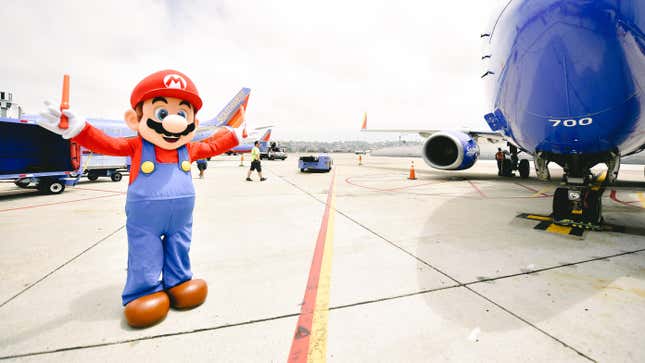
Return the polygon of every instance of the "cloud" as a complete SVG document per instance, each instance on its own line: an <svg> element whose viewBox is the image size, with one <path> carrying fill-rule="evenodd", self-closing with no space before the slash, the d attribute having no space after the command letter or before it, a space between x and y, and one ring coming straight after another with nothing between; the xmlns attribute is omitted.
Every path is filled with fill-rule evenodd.
<svg viewBox="0 0 645 363"><path fill-rule="evenodd" d="M43 99L57 99L63 73L72 75L72 107L81 114L94 117L120 118L127 107L131 90L142 77L158 69L175 68L188 74L196 83L205 102L201 117L213 116L242 85L253 88L248 113L249 120L261 124L272 123L280 126L275 133L277 139L359 138L358 130L363 111L369 111L370 126L401 128L443 128L467 126L486 129L482 118L485 102L480 81L480 52L479 35L487 22L488 2L468 0L445 2L413 1L402 2L333 0L322 2L296 1L151 1L123 1L98 2L76 1L11 1L3 5L11 11L0 26L1 33L10 35L4 43L3 66L0 70L1 87L14 92L14 98L30 112L38 112Z"/></svg>

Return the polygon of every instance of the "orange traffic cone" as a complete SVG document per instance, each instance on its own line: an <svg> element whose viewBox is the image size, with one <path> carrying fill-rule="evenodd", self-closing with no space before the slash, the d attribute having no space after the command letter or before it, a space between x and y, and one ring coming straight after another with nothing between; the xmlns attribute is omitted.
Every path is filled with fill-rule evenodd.
<svg viewBox="0 0 645 363"><path fill-rule="evenodd" d="M409 175L409 180L415 180L417 179L415 173L414 165L414 161L412 161L411 164Z"/></svg>
<svg viewBox="0 0 645 363"><path fill-rule="evenodd" d="M242 167L244 166L243 161L244 163L244 154L241 154L241 157L239 166Z"/></svg>
<svg viewBox="0 0 645 363"><path fill-rule="evenodd" d="M358 164L359 166L362 165L362 155L358 155Z"/></svg>

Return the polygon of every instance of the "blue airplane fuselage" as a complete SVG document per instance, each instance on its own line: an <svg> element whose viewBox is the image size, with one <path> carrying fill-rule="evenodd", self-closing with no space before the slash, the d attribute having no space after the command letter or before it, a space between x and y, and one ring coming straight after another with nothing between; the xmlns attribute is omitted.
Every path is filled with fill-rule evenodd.
<svg viewBox="0 0 645 363"><path fill-rule="evenodd" d="M640 151L645 145L645 98L642 87L645 87L645 0L511 0L499 15L487 34L481 35L487 46L483 59L486 69L483 77L491 99L491 113L485 117L493 130L499 130L514 140L519 147L531 153L545 153L567 157L574 155L614 153L624 156Z"/></svg>

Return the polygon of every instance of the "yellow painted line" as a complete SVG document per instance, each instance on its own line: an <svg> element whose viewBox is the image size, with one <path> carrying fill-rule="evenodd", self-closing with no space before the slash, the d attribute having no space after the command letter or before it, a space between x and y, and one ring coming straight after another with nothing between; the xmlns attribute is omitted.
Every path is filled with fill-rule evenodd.
<svg viewBox="0 0 645 363"><path fill-rule="evenodd" d="M293 339L288 359L288 363L324 362L326 358L327 328L332 255L333 249L333 235L335 216L335 169L332 176L325 206L325 210L321 224L311 265L300 314Z"/></svg>
<svg viewBox="0 0 645 363"><path fill-rule="evenodd" d="M637 195L638 199L639 199L641 204L644 209L645 207L645 194L641 192L638 192Z"/></svg>
<svg viewBox="0 0 645 363"><path fill-rule="evenodd" d="M328 330L328 321L331 273L333 250L334 227L335 215L335 187L332 186L332 194L330 204L330 213L328 219L328 223L324 250L317 293L308 353L308 362L326 362L326 353Z"/></svg>
<svg viewBox="0 0 645 363"><path fill-rule="evenodd" d="M554 233L560 233L558 234L568 235L572 229L571 227L556 225L558 224L552 224L548 227L547 227L546 231Z"/></svg>
<svg viewBox="0 0 645 363"><path fill-rule="evenodd" d="M541 189L532 195L532 197L536 197L544 195L546 191L547 191L551 188L548 186Z"/></svg>
<svg viewBox="0 0 645 363"><path fill-rule="evenodd" d="M546 221L552 221L553 219L551 217L535 215L528 215L527 218L535 220Z"/></svg>
<svg viewBox="0 0 645 363"><path fill-rule="evenodd" d="M319 281L314 314L308 354L308 362L326 362L327 327L329 308L330 285L333 250L334 220L335 222L335 192L333 192L330 204L330 211L327 230Z"/></svg>

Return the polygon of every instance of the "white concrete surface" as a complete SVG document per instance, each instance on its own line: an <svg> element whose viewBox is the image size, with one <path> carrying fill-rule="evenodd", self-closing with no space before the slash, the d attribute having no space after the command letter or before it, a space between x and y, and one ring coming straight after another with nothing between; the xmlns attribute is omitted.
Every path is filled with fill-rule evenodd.
<svg viewBox="0 0 645 363"><path fill-rule="evenodd" d="M435 172L415 158L418 181L407 180L410 159L367 156L359 168L355 155L344 154L335 158L337 196L327 359L340 362L353 361L643 361L645 353L639 334L645 320L643 255L645 236L593 231L578 239L532 229L538 223L515 218L521 212L548 213L556 183L497 178L494 163L484 161L465 172ZM238 168L239 158L219 157L209 164L205 179L195 179L197 198L191 259L195 276L207 279L210 294L204 305L192 311L172 311L162 323L144 330L132 330L123 322L120 295L126 272L127 245L124 208L127 181L84 182L56 197L27 194L9 184L0 184L0 254L0 358L31 361L200 361L247 362L286 361L300 308L330 180L330 174L300 174L296 154L283 161L263 161L267 182L244 182L246 168ZM638 197L645 189L641 166L624 166L614 202L606 193L603 202L607 221L634 226L645 226L645 210Z"/></svg>

